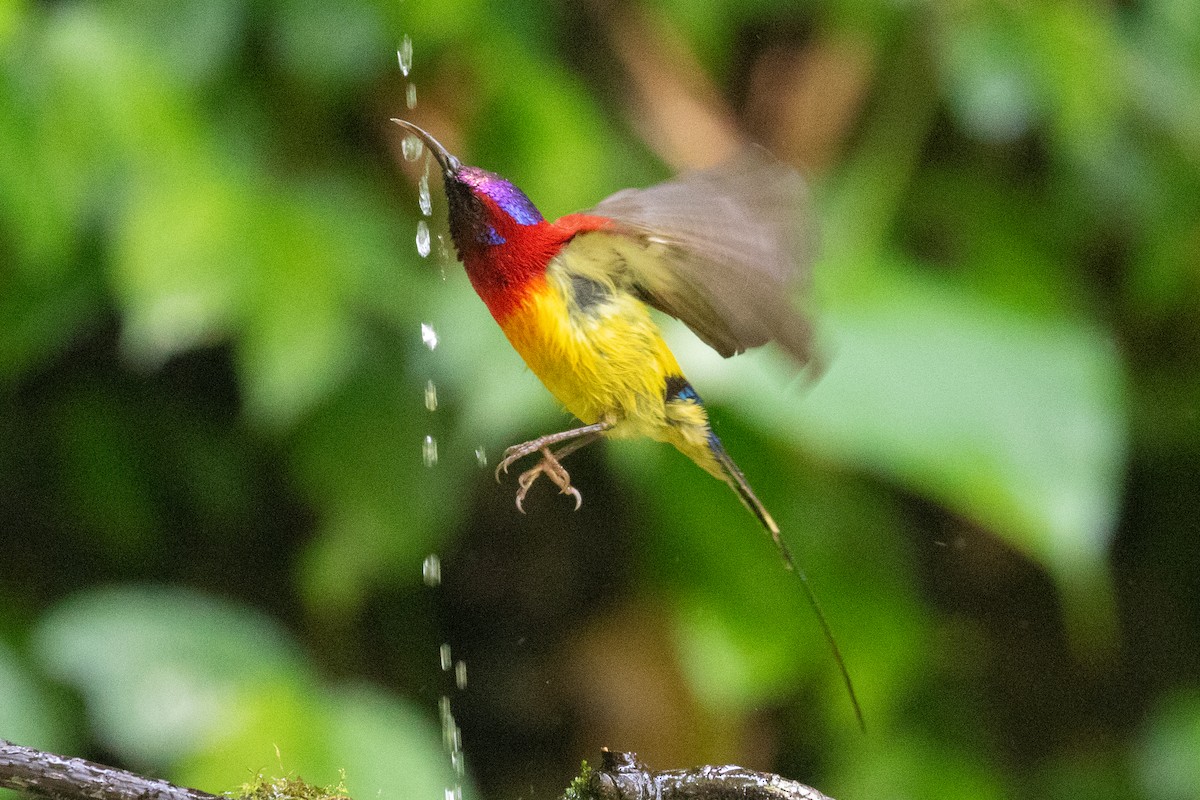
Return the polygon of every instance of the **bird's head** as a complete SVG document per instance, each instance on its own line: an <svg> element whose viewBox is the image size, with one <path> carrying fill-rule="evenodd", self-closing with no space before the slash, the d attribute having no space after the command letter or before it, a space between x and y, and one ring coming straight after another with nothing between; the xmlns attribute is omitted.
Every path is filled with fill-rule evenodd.
<svg viewBox="0 0 1200 800"><path fill-rule="evenodd" d="M496 174L477 167L464 165L425 130L407 121L393 118L394 122L419 139L428 147L442 172L449 209L448 215L451 234L461 261L485 253L491 248L506 244L512 239L521 237L525 229L544 221L543 216L523 192L513 184Z"/></svg>

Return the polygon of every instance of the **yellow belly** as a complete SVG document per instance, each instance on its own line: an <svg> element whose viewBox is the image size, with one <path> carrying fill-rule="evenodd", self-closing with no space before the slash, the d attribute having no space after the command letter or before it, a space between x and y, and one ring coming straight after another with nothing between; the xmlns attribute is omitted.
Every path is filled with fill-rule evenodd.
<svg viewBox="0 0 1200 800"><path fill-rule="evenodd" d="M644 304L629 294L615 293L602 305L582 314L561 285L561 277L551 273L544 284L536 287L517 310L501 322L507 337L532 371L570 412L587 424L608 418L616 426L610 433L615 436L647 435L660 440L666 437L665 387L667 376L680 375L680 369Z"/></svg>

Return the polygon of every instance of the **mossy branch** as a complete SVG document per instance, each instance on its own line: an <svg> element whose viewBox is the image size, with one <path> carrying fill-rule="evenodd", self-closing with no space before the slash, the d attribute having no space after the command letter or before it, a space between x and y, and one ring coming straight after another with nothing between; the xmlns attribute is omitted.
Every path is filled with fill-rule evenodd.
<svg viewBox="0 0 1200 800"><path fill-rule="evenodd" d="M0 739L0 786L52 800L228 800L205 792L183 787L77 758L69 758L22 746Z"/></svg>
<svg viewBox="0 0 1200 800"><path fill-rule="evenodd" d="M603 751L601 768L593 772L585 762L581 774L568 789L562 800L833 800L810 786L770 773L757 772L736 766L706 766L683 770L652 771L639 761L635 753Z"/></svg>
<svg viewBox="0 0 1200 800"><path fill-rule="evenodd" d="M319 789L296 779L260 780L242 787L240 791L223 795L216 795L77 758L68 758L32 748L20 746L0 739L0 787L51 800L349 800L340 786L332 790Z"/></svg>
<svg viewBox="0 0 1200 800"><path fill-rule="evenodd" d="M298 780L261 781L244 787L239 794L216 795L75 758L68 758L0 740L0 786L51 800L231 800L349 800L341 787L330 791L316 789ZM561 800L832 800L809 786L773 774L757 772L734 766L708 766L685 770L650 771L633 753L604 750L600 770L591 770L585 762L580 775L567 789Z"/></svg>

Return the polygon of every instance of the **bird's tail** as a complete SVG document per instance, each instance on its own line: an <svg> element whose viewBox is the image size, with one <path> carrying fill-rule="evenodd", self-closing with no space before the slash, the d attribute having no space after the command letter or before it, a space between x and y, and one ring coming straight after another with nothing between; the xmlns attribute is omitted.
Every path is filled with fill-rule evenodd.
<svg viewBox="0 0 1200 800"><path fill-rule="evenodd" d="M865 732L865 721L845 662L823 611L804 571L795 562L789 548L782 538L778 525L751 488L741 470L728 454L720 440L709 428L709 447L722 472L723 477L750 511L770 533L785 563L786 568L797 575L801 583L805 597L816 618L840 672L860 728Z"/></svg>
<svg viewBox="0 0 1200 800"><path fill-rule="evenodd" d="M708 435L709 448L721 469L722 476L735 492L743 503L768 531L783 555L789 569L794 570L795 566L790 552L780 536L780 531L776 522L753 491L741 470L728 454L718 436L710 429Z"/></svg>

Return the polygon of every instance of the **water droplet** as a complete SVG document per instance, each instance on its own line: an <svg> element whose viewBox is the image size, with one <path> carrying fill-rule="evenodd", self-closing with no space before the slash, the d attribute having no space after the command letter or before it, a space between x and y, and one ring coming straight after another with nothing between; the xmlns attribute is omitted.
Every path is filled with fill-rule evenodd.
<svg viewBox="0 0 1200 800"><path fill-rule="evenodd" d="M417 225L416 236L416 246L419 255L423 258L429 255L431 248L430 230L428 224L425 220L420 220Z"/></svg>
<svg viewBox="0 0 1200 800"><path fill-rule="evenodd" d="M427 323L421 323L421 335L422 341L430 350L434 350L437 346L439 341L438 336L432 325Z"/></svg>
<svg viewBox="0 0 1200 800"><path fill-rule="evenodd" d="M467 685L467 673L465 661L459 660L454 664L456 686L460 690L464 690Z"/></svg>
<svg viewBox="0 0 1200 800"><path fill-rule="evenodd" d="M437 390L436 386L431 379L426 382L424 396L425 406L429 412L436 411L438 405Z"/></svg>
<svg viewBox="0 0 1200 800"><path fill-rule="evenodd" d="M488 463L485 447L480 446L475 449L475 457L480 468L485 468Z"/></svg>
<svg viewBox="0 0 1200 800"><path fill-rule="evenodd" d="M444 234L439 233L437 237L438 245L438 254L441 261L445 262L450 260L450 253L446 238Z"/></svg>
<svg viewBox="0 0 1200 800"><path fill-rule="evenodd" d="M405 135L402 141L402 153L405 160L410 161L416 161L424 153L424 145L422 141L414 135L410 133Z"/></svg>
<svg viewBox="0 0 1200 800"><path fill-rule="evenodd" d="M440 559L437 554L430 554L424 560L422 566L422 577L425 584L431 587L436 587L441 585L441 570Z"/></svg>
<svg viewBox="0 0 1200 800"><path fill-rule="evenodd" d="M432 203L429 182L429 175L427 171L419 180L419 191L418 196L420 209L423 215L427 217L432 215Z"/></svg>
<svg viewBox="0 0 1200 800"><path fill-rule="evenodd" d="M452 658L450 645L447 643L442 643L439 648L439 660L442 671L447 671L451 668L452 662Z"/></svg>
<svg viewBox="0 0 1200 800"><path fill-rule="evenodd" d="M449 754L452 769L461 778L465 773L465 762L462 747L462 732L451 713L450 700L445 694L439 698L438 706L444 750ZM445 800L462 800L463 793L461 781L456 781L453 785L445 788L444 793Z"/></svg>
<svg viewBox="0 0 1200 800"><path fill-rule="evenodd" d="M426 467L431 467L437 464L438 458L437 441L432 435L426 435L423 442L422 451L423 462Z"/></svg>
<svg viewBox="0 0 1200 800"><path fill-rule="evenodd" d="M397 51L398 64L402 75L408 76L412 66L413 53L411 36L405 34L402 39L400 45Z"/></svg>
<svg viewBox="0 0 1200 800"><path fill-rule="evenodd" d="M441 718L443 745L448 752L453 753L458 749L455 742L461 742L459 730L454 718L449 709L449 700L443 696L445 700L445 708L441 714Z"/></svg>
<svg viewBox="0 0 1200 800"><path fill-rule="evenodd" d="M416 85L412 83L409 83L406 88L406 105L408 109L412 109L416 107L417 103L417 92Z"/></svg>

